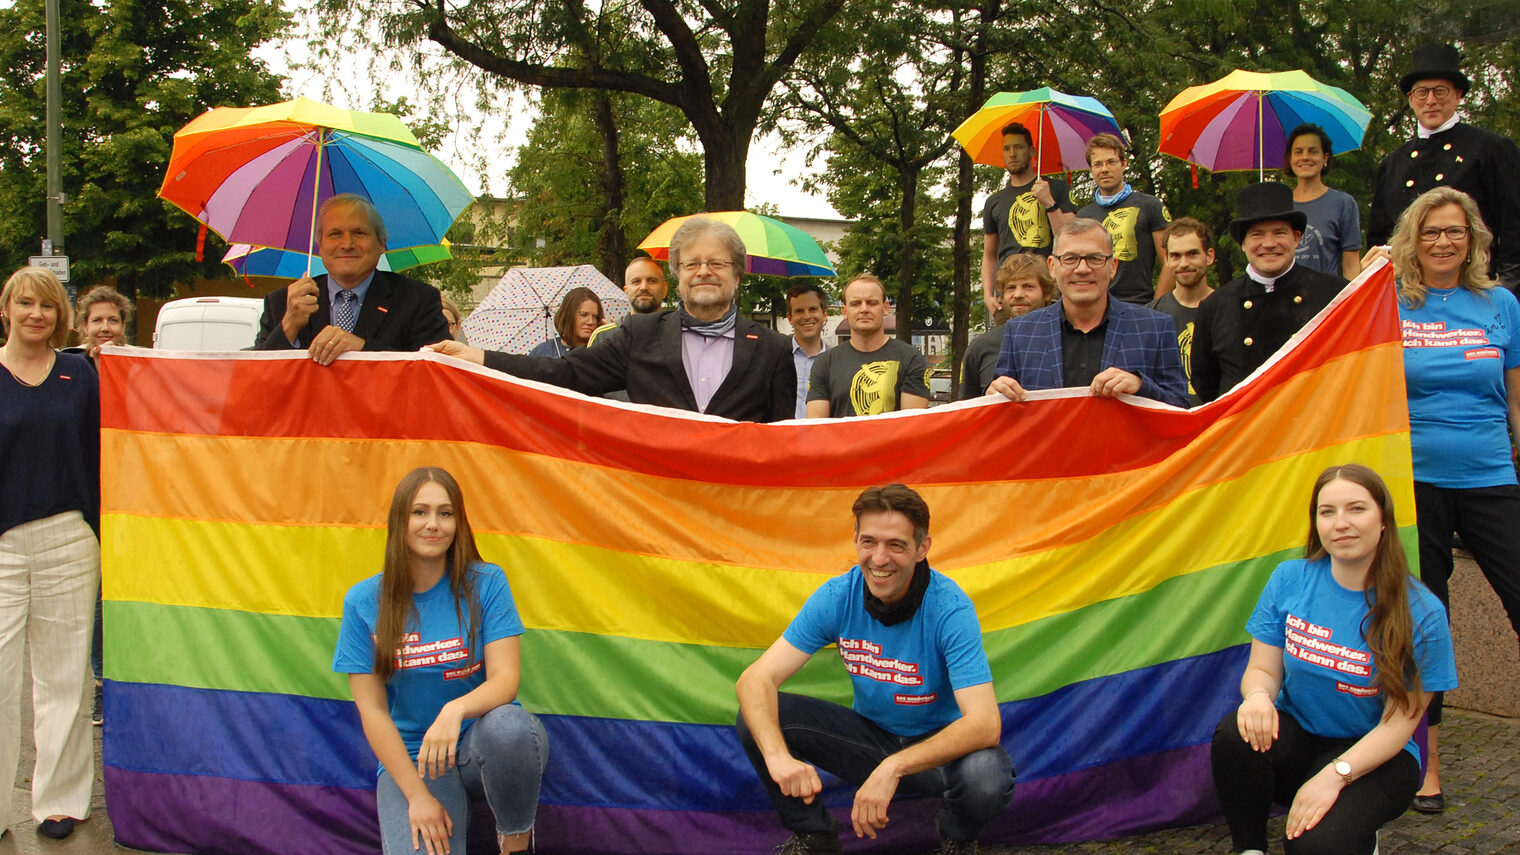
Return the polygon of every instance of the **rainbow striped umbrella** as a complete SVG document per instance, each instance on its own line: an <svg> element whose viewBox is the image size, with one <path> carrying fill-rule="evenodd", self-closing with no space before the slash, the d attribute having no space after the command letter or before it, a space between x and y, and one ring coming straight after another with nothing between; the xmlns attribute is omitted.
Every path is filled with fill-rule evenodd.
<svg viewBox="0 0 1520 855"><path fill-rule="evenodd" d="M1028 91L997 93L953 132L953 136L965 149L975 162L1000 167L1005 166L1002 150L1002 127L1017 121L1035 134L1035 154L1038 172L1043 175L1088 168L1085 153L1086 142L1099 133L1107 132L1126 139L1111 112L1097 98L1069 95L1047 87Z"/></svg>
<svg viewBox="0 0 1520 855"><path fill-rule="evenodd" d="M221 260L230 266L238 275L296 279L306 275L308 267L311 275L320 275L326 272L320 257L306 253L276 248L252 246L247 244L233 244ZM378 266L379 270L398 271L453 258L446 239L441 245L420 246L388 251L382 255Z"/></svg>
<svg viewBox="0 0 1520 855"><path fill-rule="evenodd" d="M438 245L449 227L474 198L446 165L426 152L399 118L389 114L344 110L302 98L255 108L215 108L198 117L175 134L170 163L159 195L186 211L229 242L310 252L315 248L314 215L321 202L339 193L355 193L371 200L385 221L391 248Z"/></svg>
<svg viewBox="0 0 1520 855"><path fill-rule="evenodd" d="M1236 70L1215 82L1187 88L1171 100L1160 115L1161 136L1160 151L1213 171L1257 170L1263 179L1268 158L1275 159L1285 146L1287 133L1302 123L1315 123L1329 132L1334 152L1338 153L1359 148L1372 115L1358 99L1343 89L1320 83L1301 70L1270 73Z"/></svg>
<svg viewBox="0 0 1520 855"><path fill-rule="evenodd" d="M787 277L810 276L836 276L836 271L815 239L800 229L769 217L744 211L726 211L705 213L671 218L652 231L638 246L658 260L668 260L670 239L681 225L692 216L701 216L727 224L734 228L744 243L747 253L746 272Z"/></svg>

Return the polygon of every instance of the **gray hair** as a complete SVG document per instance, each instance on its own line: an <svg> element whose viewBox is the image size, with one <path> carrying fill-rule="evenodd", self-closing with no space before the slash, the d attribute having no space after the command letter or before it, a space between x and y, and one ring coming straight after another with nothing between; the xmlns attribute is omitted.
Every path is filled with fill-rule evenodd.
<svg viewBox="0 0 1520 855"><path fill-rule="evenodd" d="M1069 221L1056 232L1052 245L1052 251L1062 243L1064 239L1094 231L1102 233L1111 253L1113 252L1113 244L1112 237L1102 223L1094 219L1081 217L1077 217Z"/></svg>
<svg viewBox="0 0 1520 855"><path fill-rule="evenodd" d="M383 249L388 246L388 234L384 222L375 206L366 197L353 193L343 193L332 196L322 203L319 209L317 222L319 225L329 209L338 206L350 207L356 209L367 219L369 225Z"/></svg>
<svg viewBox="0 0 1520 855"><path fill-rule="evenodd" d="M668 252L670 265L673 270L678 269L682 251L701 236L711 234L719 239L726 247L738 273L742 274L745 269L746 249L742 240L734 229L728 224L699 215L688 218L676 231L671 238Z"/></svg>

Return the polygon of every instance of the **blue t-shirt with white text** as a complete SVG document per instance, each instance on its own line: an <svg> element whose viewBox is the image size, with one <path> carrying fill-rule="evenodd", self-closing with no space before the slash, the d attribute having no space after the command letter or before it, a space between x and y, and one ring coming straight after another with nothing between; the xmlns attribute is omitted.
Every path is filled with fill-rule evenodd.
<svg viewBox="0 0 1520 855"><path fill-rule="evenodd" d="M854 710L894 734L913 738L949 724L962 716L953 695L954 691L992 681L974 605L956 583L934 570L917 612L909 619L889 627L869 615L864 607L865 579L858 565L848 572L829 580L813 593L782 635L791 646L810 655L830 644L836 644L854 688Z"/></svg>
<svg viewBox="0 0 1520 855"><path fill-rule="evenodd" d="M1520 343L1514 339L1520 328L1520 301L1503 286L1476 293L1461 287L1429 290L1423 304L1418 309L1399 302L1409 412L1414 479L1444 488L1463 489L1517 484L1511 452L1505 372L1520 366Z"/></svg>
<svg viewBox="0 0 1520 855"><path fill-rule="evenodd" d="M473 650L469 648L468 605L460 602L458 615L447 575L426 592L413 594L415 618L409 622L399 652L400 662L386 686L390 714L411 756L415 759L423 737L445 704L472 691L486 680L483 647L494 641L523 634L524 628L516 610L505 574L497 564L479 563L468 574L481 608L481 627ZM352 674L374 673L374 631L377 622L381 575L377 574L352 586L344 597L343 616L332 665L334 672ZM473 719L462 723L461 737L472 723Z"/></svg>
<svg viewBox="0 0 1520 855"><path fill-rule="evenodd" d="M1289 560L1278 565L1264 589L1245 629L1254 639L1283 650L1284 676L1276 706L1294 717L1309 732L1327 738L1359 738L1373 729L1383 717L1384 701L1375 678L1376 665L1363 635L1363 624L1369 613L1365 592L1347 589L1334 580L1328 556L1313 561ZM1425 586L1409 576L1409 596L1414 638L1414 656L1423 692L1446 691L1457 687L1457 672L1445 608ZM1413 737L1404 748L1420 758Z"/></svg>

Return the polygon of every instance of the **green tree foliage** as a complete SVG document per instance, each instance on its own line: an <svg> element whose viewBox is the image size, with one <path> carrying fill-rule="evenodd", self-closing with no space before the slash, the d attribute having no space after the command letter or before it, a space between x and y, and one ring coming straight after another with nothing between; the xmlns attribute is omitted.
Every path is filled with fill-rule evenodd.
<svg viewBox="0 0 1520 855"><path fill-rule="evenodd" d="M65 243L74 284L83 288L114 276L125 294L169 296L175 283L228 273L218 262L224 249L212 234L205 247L205 262L194 261L198 228L192 218L155 196L165 173L175 131L212 106L257 104L279 100L280 79L248 55L251 49L282 34L288 20L273 0L170 0L166 2L61 0L62 161ZM45 26L42 0L21 0L0 11L0 170L6 179L0 186L0 263L12 270L37 251L45 230Z"/></svg>
<svg viewBox="0 0 1520 855"><path fill-rule="evenodd" d="M830 45L802 62L787 79L783 104L807 131L832 130L824 145L829 153L824 181L830 185L829 200L841 214L858 222L841 241L839 249L847 271L872 270L896 293L896 336L909 341L922 305L933 323L945 321L950 295L950 272L939 249L947 243L947 207L929 194L944 172L936 166L955 145L943 129L961 109L964 68L933 36L940 24L930 7L907 7L884 0L852 5L845 20L853 40L872 45L872 50L857 55L852 44Z"/></svg>
<svg viewBox="0 0 1520 855"><path fill-rule="evenodd" d="M391 0L322 0L331 32L341 32L356 20L364 27L377 22L386 46L413 51L428 41L498 79L529 87L607 91L631 94L679 109L701 142L706 180L706 203L708 210L734 210L743 207L746 161L752 137L776 83L829 27L845 0L703 0L699 4L660 0L593 4L578 0L544 3L527 0L462 0L450 4Z"/></svg>
<svg viewBox="0 0 1520 855"><path fill-rule="evenodd" d="M616 128L617 159L625 178L622 207L610 208L605 187L607 163L603 150L604 137L593 115L593 93L547 89L540 100L540 114L508 177L514 222L507 245L512 256L537 266L595 263L614 282L622 283L623 268L635 245L668 218L703 210L702 157L678 111L664 105L622 95L606 96ZM621 256L609 258L602 253L607 228L617 231L625 248Z"/></svg>

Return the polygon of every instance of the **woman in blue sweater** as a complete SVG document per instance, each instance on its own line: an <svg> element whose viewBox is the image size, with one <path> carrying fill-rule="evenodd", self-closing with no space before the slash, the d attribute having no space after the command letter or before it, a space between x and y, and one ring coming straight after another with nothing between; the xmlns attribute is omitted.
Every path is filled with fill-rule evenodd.
<svg viewBox="0 0 1520 855"><path fill-rule="evenodd" d="M58 839L66 838L89 812L93 776L92 735L85 698L95 597L99 583L99 395L95 371L83 356L58 352L70 333L70 306L61 284L50 271L26 266L9 277L0 296L0 311L7 339L0 353L0 458L5 461L5 479L0 492L0 723L0 781L14 781L20 742L20 701L24 648L29 641L34 692L35 769L32 778L32 812L41 834ZM9 796L0 803L9 810Z"/></svg>

